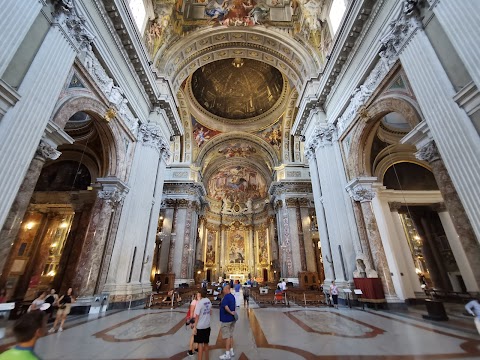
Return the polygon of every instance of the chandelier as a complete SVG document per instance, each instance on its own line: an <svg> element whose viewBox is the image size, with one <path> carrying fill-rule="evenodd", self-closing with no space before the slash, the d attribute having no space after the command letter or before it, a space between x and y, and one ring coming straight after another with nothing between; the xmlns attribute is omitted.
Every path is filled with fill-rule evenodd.
<svg viewBox="0 0 480 360"><path fill-rule="evenodd" d="M232 62L232 65L237 68L239 68L243 66L244 64L244 60L241 58L234 58Z"/></svg>

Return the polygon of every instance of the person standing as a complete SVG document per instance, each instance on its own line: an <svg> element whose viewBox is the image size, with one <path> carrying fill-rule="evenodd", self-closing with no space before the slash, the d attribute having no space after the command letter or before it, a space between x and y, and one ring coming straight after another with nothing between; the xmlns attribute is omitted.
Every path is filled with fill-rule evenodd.
<svg viewBox="0 0 480 360"><path fill-rule="evenodd" d="M192 332L190 339L189 346L189 350L187 351L187 355L189 356L193 356L194 354L194 343L195 345L194 336L194 330L193 332L195 321L195 311L197 302L201 299L199 291L192 300L190 304L189 310L187 314L186 324L187 326L191 326ZM196 350L198 351L198 347Z"/></svg>
<svg viewBox="0 0 480 360"><path fill-rule="evenodd" d="M53 327L49 330L49 334L55 332L59 322L60 322L60 326L57 331L62 332L63 330L64 323L67 317L71 310L72 303L74 303L75 299L73 295L73 289L69 287L66 294L61 296L58 301L59 308L58 308L55 320Z"/></svg>
<svg viewBox="0 0 480 360"><path fill-rule="evenodd" d="M286 284L285 279L283 279L281 285L281 290L284 291L285 291L287 287Z"/></svg>
<svg viewBox="0 0 480 360"><path fill-rule="evenodd" d="M250 288L250 285L245 285L243 288L243 295L244 303L244 307L248 309L249 307Z"/></svg>
<svg viewBox="0 0 480 360"><path fill-rule="evenodd" d="M15 322L13 329L14 335L18 343L16 346L0 355L0 360L10 360L14 359L23 360L41 360L34 352L34 347L38 339L44 335L46 326L46 321L47 317L43 311L33 311L25 314Z"/></svg>
<svg viewBox="0 0 480 360"><path fill-rule="evenodd" d="M474 321L478 332L480 335L480 299L476 299L471 301L464 306L468 313L469 313L475 317Z"/></svg>
<svg viewBox="0 0 480 360"><path fill-rule="evenodd" d="M231 293L230 285L226 285L223 289L223 298L220 305L220 313L221 331L222 337L226 342L225 346L226 350L225 354L221 355L220 358L222 360L226 360L230 359L234 356L233 343L233 334L236 320L238 315L236 315L235 311L236 307L235 302L235 297Z"/></svg>
<svg viewBox="0 0 480 360"><path fill-rule="evenodd" d="M330 286L330 294L333 302L334 308L338 309L338 290L337 286L336 286L334 281L333 280Z"/></svg>
<svg viewBox="0 0 480 360"><path fill-rule="evenodd" d="M211 330L210 325L212 310L212 306L211 302L207 297L207 289L201 289L198 294L199 298L200 297L196 304L195 311L195 321L193 330L194 336L194 342L198 344L198 359L201 360L205 359L208 360L209 358L209 341Z"/></svg>
<svg viewBox="0 0 480 360"><path fill-rule="evenodd" d="M234 287L235 293L235 295L234 293L236 303L236 307L240 307L240 295L241 285L238 279L237 281L236 279Z"/></svg>

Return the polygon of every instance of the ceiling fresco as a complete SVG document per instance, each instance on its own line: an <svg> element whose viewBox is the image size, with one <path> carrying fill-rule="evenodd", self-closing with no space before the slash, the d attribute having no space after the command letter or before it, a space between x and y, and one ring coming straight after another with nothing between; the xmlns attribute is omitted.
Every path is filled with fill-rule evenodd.
<svg viewBox="0 0 480 360"><path fill-rule="evenodd" d="M248 59L225 59L208 64L198 69L192 76L191 85L193 94L199 105L209 112L226 119L246 119L262 115L276 104L282 94L284 80L280 71L265 63Z"/></svg>
<svg viewBox="0 0 480 360"><path fill-rule="evenodd" d="M267 195L267 184L263 176L257 170L250 166L246 165L232 165L234 166L223 167L211 176L207 185L207 193L210 198L217 200L225 200L231 203L235 203L239 202L244 203L250 200L251 201L265 198Z"/></svg>
<svg viewBox="0 0 480 360"><path fill-rule="evenodd" d="M152 0L154 5L155 18L148 23L144 36L148 49L153 58L163 53L174 44L197 29L209 27L245 27L260 26L278 29L299 41L299 46L307 44L317 55L319 60L323 62L332 46L332 36L326 21L326 7L331 0Z"/></svg>
<svg viewBox="0 0 480 360"><path fill-rule="evenodd" d="M207 141L215 136L219 134L221 134L221 132L207 128L207 127L201 124L192 116L192 125L193 139L195 142L198 148L202 147L205 143Z"/></svg>

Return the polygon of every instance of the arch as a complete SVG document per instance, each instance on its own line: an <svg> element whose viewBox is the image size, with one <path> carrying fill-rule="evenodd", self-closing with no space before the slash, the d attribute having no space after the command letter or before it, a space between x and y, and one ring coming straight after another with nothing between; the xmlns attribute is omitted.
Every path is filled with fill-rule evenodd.
<svg viewBox="0 0 480 360"><path fill-rule="evenodd" d="M317 76L321 69L320 59L316 56L314 50L307 45L301 46L299 42L289 36L278 31L272 31L264 27L259 26L250 28L235 28L223 26L219 27L202 29L176 43L165 52L155 54L154 63L158 69L165 69L166 74L172 81L173 92L176 93L185 79L196 70L202 66L217 60L239 57L262 61L275 67L288 77L300 93L307 80Z"/></svg>
<svg viewBox="0 0 480 360"><path fill-rule="evenodd" d="M102 145L102 149L104 162L100 168L107 169L105 176L115 176L125 181L127 176L127 146L123 138L130 138L132 135L122 136L124 132L123 127L119 124L120 120L116 118L108 122L103 119L104 114L108 111L108 107L100 101L94 98L87 96L76 96L67 99L57 107L57 110L53 116L52 121L64 129L69 119L76 113L81 111L86 113L91 116L94 122L94 126L100 138Z"/></svg>
<svg viewBox="0 0 480 360"><path fill-rule="evenodd" d="M280 163L276 153L266 141L254 135L246 133L240 132L230 132L218 135L206 143L204 147L200 151L197 157L196 162L197 166L204 167L207 156L214 148L219 146L225 143L237 140L245 142L246 141L254 144L261 148L264 152L264 159L268 160L267 165L271 170Z"/></svg>
<svg viewBox="0 0 480 360"><path fill-rule="evenodd" d="M370 151L369 147L375 135L375 131L379 125L380 120L387 114L392 112L396 112L402 115L406 120L412 129L421 122L422 118L420 113L413 104L403 99L396 97L383 97L371 104L365 111L366 115L358 120L351 139L351 146L348 155L348 160L347 164L348 174L350 179L360 176L371 176L372 172L368 160Z"/></svg>

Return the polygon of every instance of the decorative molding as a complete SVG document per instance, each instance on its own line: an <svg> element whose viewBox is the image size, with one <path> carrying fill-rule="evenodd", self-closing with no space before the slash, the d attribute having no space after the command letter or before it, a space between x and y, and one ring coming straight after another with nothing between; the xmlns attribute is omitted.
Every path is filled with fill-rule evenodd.
<svg viewBox="0 0 480 360"><path fill-rule="evenodd" d="M382 46L382 50L379 54L380 59L367 77L363 84L354 90L349 104L341 116L338 118L337 123L339 134L342 134L360 113L359 111L368 101L385 77L393 67L407 43L419 28L423 28L419 15L418 0L403 0L403 5L402 10L397 18L390 23L388 31L380 40ZM366 112L362 115L369 115Z"/></svg>
<svg viewBox="0 0 480 360"><path fill-rule="evenodd" d="M315 150L319 147L332 146L333 142L338 140L337 135L336 126L333 124L324 124L320 125L317 125L314 130L305 147L305 155L307 155L307 151L311 151L311 152L315 153Z"/></svg>
<svg viewBox="0 0 480 360"><path fill-rule="evenodd" d="M99 185L100 189L97 194L98 198L100 198L113 207L117 207L118 205L122 204L125 198L129 191L128 186L116 177L108 177L104 178L98 178L97 181Z"/></svg>
<svg viewBox="0 0 480 360"><path fill-rule="evenodd" d="M114 80L110 77L98 59L90 48L85 53L85 57L83 64L87 71L111 104L117 109L116 115L118 114L121 120L123 120L129 129L135 134L137 130L139 121L133 114L128 105L128 101L124 94L124 92L122 88L114 84Z"/></svg>
<svg viewBox="0 0 480 360"><path fill-rule="evenodd" d="M10 107L12 107L20 100L21 96L17 91L4 81L0 78L0 120L6 113Z"/></svg>
<svg viewBox="0 0 480 360"><path fill-rule="evenodd" d="M354 179L347 184L345 188L348 193L353 201L362 202L371 202L376 195L376 193L372 186L375 181L377 181L377 177L365 177L363 178L358 178Z"/></svg>
<svg viewBox="0 0 480 360"><path fill-rule="evenodd" d="M415 153L415 157L420 160L428 162L429 164L435 161L440 160L441 160L441 157L437 147L435 143L436 142L432 140L422 147Z"/></svg>
<svg viewBox="0 0 480 360"><path fill-rule="evenodd" d="M35 157L40 159L44 161L49 160L55 160L59 158L62 153L49 144L45 139L41 139L36 151L35 156Z"/></svg>
<svg viewBox="0 0 480 360"><path fill-rule="evenodd" d="M154 123L148 123L140 125L138 133L138 141L142 142L146 146L152 147L168 158L170 157L170 148L169 144L165 139L162 133L160 126Z"/></svg>
<svg viewBox="0 0 480 360"><path fill-rule="evenodd" d="M88 28L86 24L86 18L78 12L78 10L75 4L75 0L54 0L54 6L53 21L62 29L67 36L67 38L78 51L86 50L91 48L91 44L95 36Z"/></svg>

